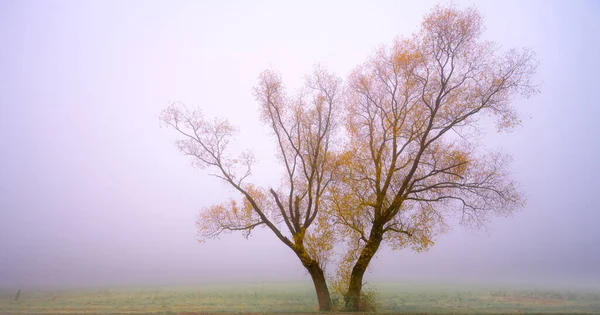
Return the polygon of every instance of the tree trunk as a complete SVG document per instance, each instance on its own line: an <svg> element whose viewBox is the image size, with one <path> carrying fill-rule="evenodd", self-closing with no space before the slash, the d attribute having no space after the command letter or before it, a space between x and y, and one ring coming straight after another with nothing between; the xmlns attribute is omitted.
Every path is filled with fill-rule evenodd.
<svg viewBox="0 0 600 315"><path fill-rule="evenodd" d="M296 254L302 263L302 264L311 276L314 285L318 300L319 306L319 311L331 311L332 307L331 299L329 289L328 289L325 277L324 272L317 261L309 256L300 238L295 241L297 245L294 249Z"/></svg>
<svg viewBox="0 0 600 315"><path fill-rule="evenodd" d="M369 264L379 247L383 237L383 232L375 226L372 231L368 242L363 249L351 272L348 290L345 297L345 307L346 311L356 312L360 311L360 299L362 291L363 279L364 274Z"/></svg>
<svg viewBox="0 0 600 315"><path fill-rule="evenodd" d="M305 266L312 278L317 295L319 306L319 311L331 311L332 307L330 293L326 281L325 276L323 271L318 264L315 262L309 266Z"/></svg>
<svg viewBox="0 0 600 315"><path fill-rule="evenodd" d="M355 273L353 268L351 276L349 285L348 290L345 296L345 311L352 311L356 312L360 310L360 297L362 289L362 281L365 270L360 270Z"/></svg>

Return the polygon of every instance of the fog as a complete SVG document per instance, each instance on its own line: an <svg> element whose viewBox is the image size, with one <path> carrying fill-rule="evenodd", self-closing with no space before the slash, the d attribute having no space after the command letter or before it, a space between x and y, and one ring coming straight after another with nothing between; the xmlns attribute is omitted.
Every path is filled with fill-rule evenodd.
<svg viewBox="0 0 600 315"><path fill-rule="evenodd" d="M311 2L199 1L0 1L0 244L0 287L130 285L264 281L311 281L294 254L266 230L258 230L247 240L240 234L223 235L220 240L196 243L195 217L202 208L237 195L207 171L196 169L174 146L177 137L173 130L159 128L159 114L172 100L201 107L207 116L223 116L239 127L238 143L253 150L260 163L251 178L257 184L278 186L279 176L273 143L265 127L258 121L258 106L251 93L260 72L270 67L280 72L288 88L296 88L317 62L343 77L381 44L389 44L397 34L411 35L436 1ZM479 283L541 283L576 286L600 283L600 200L600 132L597 76L600 70L600 1L489 1L475 3L485 19L485 38L499 42L503 48L532 47L541 62L534 80L542 85L542 94L514 102L523 115L523 126L508 134L490 134L485 140L487 147L513 154L512 172L527 194L527 206L510 218L495 218L486 230L473 231L457 226L437 239L437 244L426 253L382 250L366 277L367 282L388 281L463 281ZM454 1L461 9L473 4L469 1Z"/></svg>

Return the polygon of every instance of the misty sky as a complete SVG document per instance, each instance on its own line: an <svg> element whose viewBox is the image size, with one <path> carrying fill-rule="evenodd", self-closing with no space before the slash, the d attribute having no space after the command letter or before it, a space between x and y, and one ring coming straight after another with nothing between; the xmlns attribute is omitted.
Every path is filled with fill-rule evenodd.
<svg viewBox="0 0 600 315"><path fill-rule="evenodd" d="M277 186L280 176L268 130L258 122L258 106L251 93L260 72L270 67L280 72L289 89L300 87L304 76L318 62L343 78L381 44L389 44L397 34L409 35L417 30L421 19L438 1L212 1L0 1L0 242L0 286L150 284L217 281L310 280L294 254L264 229L246 240L239 234L225 235L218 241L196 244L195 219L200 209L235 195L225 184L190 165L190 160L179 153L174 144L177 137L173 130L159 128L159 112L174 100L202 108L207 116L225 116L241 130L236 142L252 150L260 161L252 180L260 184ZM366 280L566 281L572 283L588 281L600 283L600 136L598 92L600 65L600 1L476 1L487 27L484 38L498 42L503 48L532 47L541 61L535 80L542 85L542 94L515 103L523 115L524 125L511 134L488 135L487 147L512 154L514 176L522 185L528 199L527 207L511 218L496 218L486 231L469 231L459 226L441 237L428 253L382 251L373 263ZM470 1L454 1L461 9L474 3Z"/></svg>

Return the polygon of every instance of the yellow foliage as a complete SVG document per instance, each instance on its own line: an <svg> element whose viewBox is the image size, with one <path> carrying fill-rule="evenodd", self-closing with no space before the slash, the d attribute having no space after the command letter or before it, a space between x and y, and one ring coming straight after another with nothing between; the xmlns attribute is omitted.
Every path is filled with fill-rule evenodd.
<svg viewBox="0 0 600 315"><path fill-rule="evenodd" d="M319 265L323 270L334 258L337 244L344 248L332 287L334 291L345 294L353 273L363 272L382 244L398 250L407 248L419 252L431 249L437 236L448 229L448 219L457 213L464 224L482 226L491 214L508 215L523 205L524 200L518 186L507 171L509 159L499 154L478 153L479 118L484 114L496 118L498 130L511 130L521 122L512 101L516 96L528 97L539 90L530 82L537 65L533 52L511 50L500 56L495 44L479 40L483 29L481 15L473 9L460 10L453 6L437 6L423 19L420 31L410 37L396 39L391 48L382 48L349 75L343 87L340 80L318 66L304 88L294 97L287 95L280 75L270 69L261 74L254 92L260 107L261 118L272 130L283 172L283 183L279 189L264 190L243 181L250 176L254 160L248 153L229 159L224 150L235 128L221 120L205 121L198 111L190 112L171 107L163 113L162 120L186 137L179 144L181 151L195 159L199 166L215 168L219 176L242 195L242 202L233 200L204 209L196 223L202 237L217 237L221 232L241 230L248 234L256 226L266 226L297 255L305 266Z"/></svg>

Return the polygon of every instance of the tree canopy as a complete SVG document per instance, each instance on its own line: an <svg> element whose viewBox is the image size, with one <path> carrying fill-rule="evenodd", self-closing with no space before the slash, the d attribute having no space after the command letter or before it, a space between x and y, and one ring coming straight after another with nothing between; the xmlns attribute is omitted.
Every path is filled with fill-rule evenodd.
<svg viewBox="0 0 600 315"><path fill-rule="evenodd" d="M382 244L394 249L411 248L419 252L433 245L435 236L446 229L449 217L459 212L462 224L482 226L492 214L508 215L525 203L518 184L509 177L510 157L499 152L482 152L478 136L484 129L478 124L482 115L496 118L498 130L510 131L520 123L518 113L511 103L515 96L527 97L538 91L530 81L537 64L531 50L510 50L500 54L497 44L480 40L483 28L480 15L473 9L459 10L453 7L437 7L423 19L421 30L411 37L397 38L391 47L383 47L349 75L345 91L345 124L348 140L335 183L332 188L333 206L328 211L336 219L337 231L343 234L349 248L340 266L339 277L348 281L347 306L351 308L358 304L363 275L369 263Z"/></svg>
<svg viewBox="0 0 600 315"><path fill-rule="evenodd" d="M195 165L216 170L212 175L222 180L237 190L243 198L241 202L234 199L206 208L200 214L196 223L202 239L218 237L222 232L241 231L247 237L255 227L264 226L271 230L276 237L293 251L313 278L321 310L330 310L331 301L323 269L331 256L335 244L330 240L333 235L331 226L327 222L327 217L319 215L326 201L325 195L332 181L335 160L331 140L338 125L336 118L340 109L341 80L323 69L317 67L312 76L308 77L304 88L293 97L286 95L280 75L272 71L266 71L260 75L259 82L254 90L263 122L270 127L277 146L284 177L280 187L264 189L247 182L255 162L253 155L246 151L234 157L227 153L228 145L235 129L225 120L218 119L212 120L205 119L199 110L189 110L181 104L173 104L162 113L162 122L179 132L184 138L177 143L181 152L193 158Z"/></svg>
<svg viewBox="0 0 600 315"><path fill-rule="evenodd" d="M162 121L183 135L177 146L184 154L192 157L196 165L217 171L212 174L238 190L242 200L233 199L207 208L200 214L197 225L202 237L213 238L224 232L242 231L247 237L255 227L264 226L296 254L313 279L321 310L331 310L331 300L324 273L325 265L337 260L338 269L333 287L342 292L347 310L359 310L364 274L374 256L382 246L420 251L430 248L438 235L449 227L449 219L459 213L463 225L482 227L492 215L508 215L524 205L525 200L518 184L510 176L510 157L502 153L485 150L479 140L485 129L480 123L482 116L495 119L498 131L510 131L520 124L519 113L513 106L515 97L529 97L539 91L531 80L537 66L534 52L526 49L501 51L497 44L480 39L483 29L482 18L476 10L437 6L424 18L419 31L409 37L397 37L389 47L381 47L365 62L352 71L345 83L322 67L316 67L303 88L294 96L286 95L280 75L269 70L262 73L254 90L262 121L269 126L276 145L284 179L279 187L260 188L248 182L255 161L251 153L244 152L235 157L228 155L227 146L235 130L226 120L206 120L198 110L192 111L176 104L163 111ZM335 251L337 244L345 251L338 260Z"/></svg>

